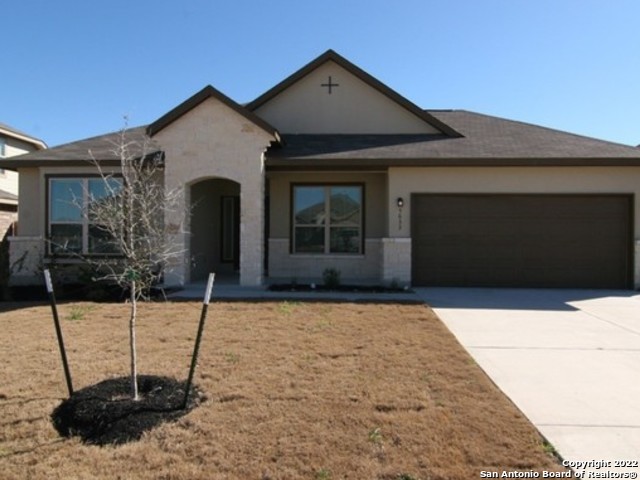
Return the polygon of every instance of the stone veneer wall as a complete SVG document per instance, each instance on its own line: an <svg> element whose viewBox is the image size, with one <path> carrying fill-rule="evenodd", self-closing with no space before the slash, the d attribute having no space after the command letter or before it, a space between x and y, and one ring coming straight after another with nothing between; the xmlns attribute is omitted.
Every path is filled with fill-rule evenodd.
<svg viewBox="0 0 640 480"><path fill-rule="evenodd" d="M327 268L337 268L341 273L341 279L343 283L380 283L380 264L382 243L380 239L365 239L365 255L323 255L291 254L289 250L289 239L277 239L271 238L268 245L269 249L269 279L270 283L297 281L301 282L308 281L321 281L323 271Z"/></svg>
<svg viewBox="0 0 640 480"><path fill-rule="evenodd" d="M389 283L396 282L407 285L411 283L411 238L384 238L382 241L382 279L384 283Z"/></svg>
<svg viewBox="0 0 640 480"><path fill-rule="evenodd" d="M10 244L9 266L11 273L9 283L16 286L36 284L39 280L41 283L41 273L44 249L44 238L36 236L19 236L15 237L8 237Z"/></svg>
<svg viewBox="0 0 640 480"><path fill-rule="evenodd" d="M165 214L165 220L168 230L175 232L169 235L170 241L185 252L184 257L167 266L165 281L168 285L181 285L190 282L189 251L191 233L189 222L185 220L184 213L190 205L190 186L200 181L215 178L231 180L240 184L241 223L240 228L240 285L261 285L263 278L264 226L264 167L262 155L273 139L270 135L216 99L209 98L155 135L154 139L166 153L165 184L167 189L184 188L183 208Z"/></svg>

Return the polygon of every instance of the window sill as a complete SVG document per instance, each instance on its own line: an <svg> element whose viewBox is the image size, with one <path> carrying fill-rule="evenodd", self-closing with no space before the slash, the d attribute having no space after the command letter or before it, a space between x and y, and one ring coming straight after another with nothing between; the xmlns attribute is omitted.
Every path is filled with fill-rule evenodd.
<svg viewBox="0 0 640 480"><path fill-rule="evenodd" d="M58 255L49 254L45 254L45 261L49 263L59 262L70 263L86 263L91 260L120 260L124 258L122 255L110 254L88 254L68 255L56 254Z"/></svg>
<svg viewBox="0 0 640 480"><path fill-rule="evenodd" d="M302 258L325 259L337 259L354 258L356 259L365 258L365 253L353 254L347 253L343 254L331 253L333 254L315 253L290 253L290 256L297 258Z"/></svg>

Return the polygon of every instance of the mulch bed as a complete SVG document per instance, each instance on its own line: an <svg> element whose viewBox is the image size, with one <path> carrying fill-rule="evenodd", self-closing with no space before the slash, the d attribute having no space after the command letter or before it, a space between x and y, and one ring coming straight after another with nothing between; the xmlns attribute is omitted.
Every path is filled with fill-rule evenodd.
<svg viewBox="0 0 640 480"><path fill-rule="evenodd" d="M51 416L55 429L64 437L79 436L85 443L99 445L119 444L139 440L144 433L162 423L175 420L185 415L199 404L204 398L201 392L192 385L186 410L182 408L184 398L186 383L168 377L139 375L138 380L139 400L135 401L131 398L130 385L130 376L110 379L77 391L69 398L63 401L54 411Z"/></svg>
<svg viewBox="0 0 640 480"><path fill-rule="evenodd" d="M298 284L286 283L284 284L275 284L269 285L268 289L271 291L280 292L313 292L311 291L325 292L365 293L412 293L411 289L407 288L396 288L377 285L348 285L328 286L321 284Z"/></svg>

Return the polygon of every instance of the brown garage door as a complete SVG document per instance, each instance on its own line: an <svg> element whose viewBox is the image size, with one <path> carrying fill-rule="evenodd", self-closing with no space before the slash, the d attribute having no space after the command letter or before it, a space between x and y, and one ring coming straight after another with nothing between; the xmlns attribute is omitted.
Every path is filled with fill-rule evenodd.
<svg viewBox="0 0 640 480"><path fill-rule="evenodd" d="M609 288L632 288L631 226L632 197L627 195L443 195L413 194L412 199L412 276L414 285Z"/></svg>

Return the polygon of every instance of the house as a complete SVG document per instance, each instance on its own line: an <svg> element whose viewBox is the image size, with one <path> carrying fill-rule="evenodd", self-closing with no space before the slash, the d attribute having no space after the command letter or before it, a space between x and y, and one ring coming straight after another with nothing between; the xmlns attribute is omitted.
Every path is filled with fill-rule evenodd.
<svg viewBox="0 0 640 480"><path fill-rule="evenodd" d="M166 270L165 282L174 286L204 280L208 271L237 276L241 286L318 279L327 267L340 270L343 281L458 286L633 288L640 286L640 149L463 110L424 110L330 49L247 105L239 104L209 85L149 125L131 130L131 134L146 133L165 157L164 186L183 189L185 211L191 209L187 234L175 229L172 239L187 252ZM109 150L112 133L1 161L0 167L16 169L20 175L20 229L11 242L11 262L22 262L12 278L13 285L39 283L37 263L51 254L46 238L57 235L72 237L79 252L91 254L90 228L81 218L66 218L57 209L74 188L80 192L96 173L89 160L88 150L106 167L118 165ZM180 212L167 212L165 220L169 227L184 222Z"/></svg>
<svg viewBox="0 0 640 480"><path fill-rule="evenodd" d="M13 171L0 168L0 239L3 239L11 226L17 220L18 196L18 174ZM0 160L10 157L46 148L46 144L40 140L17 130L3 123L0 123Z"/></svg>

